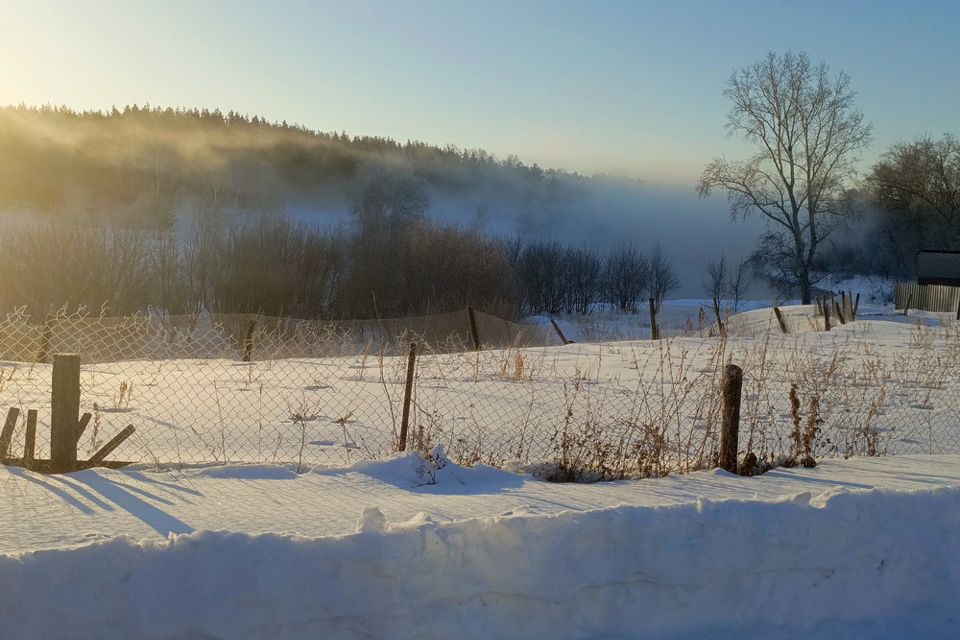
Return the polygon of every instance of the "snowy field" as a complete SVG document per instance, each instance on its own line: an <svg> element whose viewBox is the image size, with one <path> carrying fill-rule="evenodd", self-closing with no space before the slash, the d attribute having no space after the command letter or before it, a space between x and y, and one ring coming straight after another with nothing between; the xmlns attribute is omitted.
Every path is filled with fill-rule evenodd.
<svg viewBox="0 0 960 640"><path fill-rule="evenodd" d="M447 455L431 462L414 452L392 455L407 361L400 357L281 358L244 363L220 359L115 362L83 365L81 405L96 416L80 444L81 458L129 422L138 431L113 457L139 462L130 468L45 476L14 467L0 468L0 637L81 639L524 638L955 638L960 619L960 537L960 330L949 318L926 314L903 317L865 304L859 320L828 332L799 329L809 318L801 307L789 311L799 330L781 336L768 308L747 311L736 334L721 340L704 327L666 340L586 341L559 347L423 354L418 364L410 445L423 451L444 444ZM766 456L789 451L796 425L816 424L817 469L777 469L753 478L702 469L712 465L719 411L716 382L727 361L745 370L740 447ZM0 402L40 411L40 435L49 419L49 365L5 362L0 379ZM534 476L538 463L562 460L649 477L591 484L550 484ZM14 436L14 455L22 443L22 423Z"/></svg>
<svg viewBox="0 0 960 640"><path fill-rule="evenodd" d="M758 477L735 477L720 471L701 471L686 476L590 485L558 485L488 468L443 468L432 485L422 485L415 454L340 470L300 474L278 467L227 467L188 471L96 470L49 478L14 469L1 470L0 615L8 639L329 638L956 638L960 592L960 456L892 457L826 462L816 469L777 470Z"/></svg>
<svg viewBox="0 0 960 640"><path fill-rule="evenodd" d="M960 326L931 314L907 317L865 305L859 320L827 332L810 330L781 335L769 308L747 312L729 320L732 334L726 341L700 331L659 341L585 342L562 346L461 353L426 353L419 358L412 410L410 445L426 450L442 443L453 461L507 466L555 461L559 455L600 457L626 474L653 475L709 467L716 449L719 417L718 386L724 363L734 362L745 370L740 448L768 458L789 451L797 424L815 423L819 432L814 453L819 458L882 453L960 453ZM83 365L81 409L95 416L79 444L83 459L129 423L137 431L112 457L163 468L226 463L293 464L300 468L349 465L359 460L382 458L395 449L402 406L406 358L363 353L343 357L266 359L247 363L215 358L95 363ZM50 365L0 362L0 405L39 409L38 456L47 455ZM785 308L792 326L815 325L806 307ZM24 421L22 417L14 434L13 455L22 451ZM790 390L794 385L799 406L794 412ZM587 451L589 443L601 443L602 451Z"/></svg>

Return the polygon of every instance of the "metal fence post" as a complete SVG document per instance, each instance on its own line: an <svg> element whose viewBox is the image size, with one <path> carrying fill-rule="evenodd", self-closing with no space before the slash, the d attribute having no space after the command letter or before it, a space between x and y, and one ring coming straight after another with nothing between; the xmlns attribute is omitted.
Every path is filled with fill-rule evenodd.
<svg viewBox="0 0 960 640"><path fill-rule="evenodd" d="M409 416L412 397L413 381L414 381L416 360L416 343L411 341L409 351L403 404L401 426L398 447L398 451L405 451L406 447L409 427Z"/></svg>

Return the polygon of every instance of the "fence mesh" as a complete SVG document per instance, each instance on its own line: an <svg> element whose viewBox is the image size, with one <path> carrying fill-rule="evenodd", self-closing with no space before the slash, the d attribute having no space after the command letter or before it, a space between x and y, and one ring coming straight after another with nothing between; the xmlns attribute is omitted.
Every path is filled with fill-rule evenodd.
<svg viewBox="0 0 960 640"><path fill-rule="evenodd" d="M39 410L36 457L48 457L52 354L69 351L81 354L81 410L94 416L79 443L79 457L84 460L129 423L137 430L111 457L118 460L167 466L219 463L275 463L302 466L339 466L388 455L397 449L410 342L418 345L407 447L430 451L439 443L454 462L502 465L546 463L608 476L662 474L711 466L716 457L720 419L720 381L724 364L733 361L744 369L740 446L766 460L808 447L815 457L960 452L960 328L856 321L832 332L780 335L778 330L724 338L693 335L652 341L557 346L559 340L550 328L521 325L475 312L481 350L476 352L466 311L414 319L330 323L246 315L112 318L61 316L37 325L21 312L0 323L0 400L7 406ZM10 457L23 455L23 418L16 425Z"/></svg>

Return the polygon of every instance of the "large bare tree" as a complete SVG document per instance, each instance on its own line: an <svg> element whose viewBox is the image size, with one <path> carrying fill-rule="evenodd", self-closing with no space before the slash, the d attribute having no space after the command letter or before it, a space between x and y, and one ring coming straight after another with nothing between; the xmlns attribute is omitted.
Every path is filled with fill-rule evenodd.
<svg viewBox="0 0 960 640"><path fill-rule="evenodd" d="M915 248L927 245L933 248L960 248L960 140L950 134L937 140L927 137L908 143L899 143L883 154L868 176L875 200L883 208L907 219L909 227L913 233Z"/></svg>
<svg viewBox="0 0 960 640"><path fill-rule="evenodd" d="M734 218L759 213L769 224L754 258L781 285L798 288L804 303L810 303L812 286L817 282L813 270L819 247L842 220L845 208L843 194L861 150L870 143L871 129L857 109L849 76L842 72L832 76L825 63L813 64L806 54L769 54L763 59L731 75L724 94L733 103L726 122L729 135L740 135L758 151L745 161L715 159L706 166L697 187L700 197L707 197L715 187L727 192Z"/></svg>

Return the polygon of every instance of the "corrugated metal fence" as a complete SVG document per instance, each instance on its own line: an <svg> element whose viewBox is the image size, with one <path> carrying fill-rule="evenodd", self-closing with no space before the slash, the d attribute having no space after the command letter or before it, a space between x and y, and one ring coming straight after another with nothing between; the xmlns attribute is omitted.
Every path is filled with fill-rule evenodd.
<svg viewBox="0 0 960 640"><path fill-rule="evenodd" d="M907 308L916 309L934 312L960 312L960 287L941 285L922 285L914 283L897 283L895 295L895 309L900 310Z"/></svg>

